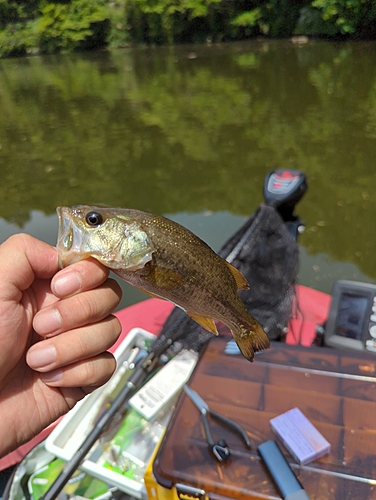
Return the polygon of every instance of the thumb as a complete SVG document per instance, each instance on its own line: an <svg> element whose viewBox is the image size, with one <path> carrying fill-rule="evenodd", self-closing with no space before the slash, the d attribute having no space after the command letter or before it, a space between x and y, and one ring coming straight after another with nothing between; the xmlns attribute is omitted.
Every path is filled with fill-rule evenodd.
<svg viewBox="0 0 376 500"><path fill-rule="evenodd" d="M27 234L18 234L11 237L0 245L0 274L1 278L0 287L0 299L4 300L17 298L13 295L19 291L26 290L33 282L35 278L51 278L58 270L58 253L55 248Z"/></svg>

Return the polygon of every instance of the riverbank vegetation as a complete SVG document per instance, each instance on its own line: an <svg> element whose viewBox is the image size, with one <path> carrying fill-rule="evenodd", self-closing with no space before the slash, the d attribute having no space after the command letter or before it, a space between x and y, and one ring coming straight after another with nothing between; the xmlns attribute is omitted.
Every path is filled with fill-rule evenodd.
<svg viewBox="0 0 376 500"><path fill-rule="evenodd" d="M249 39L257 37L286 38L302 35L330 38L376 39L376 1L370 0L178 0L0 0L0 56L14 56L41 53L53 53L113 46L117 47L140 44L207 43Z"/></svg>

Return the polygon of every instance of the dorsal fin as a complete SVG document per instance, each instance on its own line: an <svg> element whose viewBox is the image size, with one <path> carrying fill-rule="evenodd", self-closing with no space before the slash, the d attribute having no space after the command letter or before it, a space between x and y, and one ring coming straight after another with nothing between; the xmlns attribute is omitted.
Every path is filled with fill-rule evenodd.
<svg viewBox="0 0 376 500"><path fill-rule="evenodd" d="M238 290L245 290L249 289L249 285L247 280L239 270L235 267L226 261L226 263L234 278L236 282Z"/></svg>

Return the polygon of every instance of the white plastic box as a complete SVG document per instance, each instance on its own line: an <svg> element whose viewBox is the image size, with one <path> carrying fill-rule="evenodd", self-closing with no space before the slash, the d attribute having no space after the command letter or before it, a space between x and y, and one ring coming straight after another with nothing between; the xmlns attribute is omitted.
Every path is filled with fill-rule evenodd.
<svg viewBox="0 0 376 500"><path fill-rule="evenodd" d="M305 465L330 452L330 444L298 408L294 408L270 420L271 427L297 462L301 465Z"/></svg>
<svg viewBox="0 0 376 500"><path fill-rule="evenodd" d="M77 451L90 431L101 407L106 397L114 389L114 381L121 368L122 364L128 357L131 350L135 345L142 347L145 341L153 340L157 337L151 333L139 328L135 328L130 331L114 354L117 360L118 367L110 381L102 387L86 397L71 410L56 427L49 436L46 441L45 446L47 450L58 457L67 461L70 460ZM135 498L146 500L147 496L143 481L136 481L103 467L101 464L91 460L89 452L87 459L80 465L80 469L119 488L119 489Z"/></svg>

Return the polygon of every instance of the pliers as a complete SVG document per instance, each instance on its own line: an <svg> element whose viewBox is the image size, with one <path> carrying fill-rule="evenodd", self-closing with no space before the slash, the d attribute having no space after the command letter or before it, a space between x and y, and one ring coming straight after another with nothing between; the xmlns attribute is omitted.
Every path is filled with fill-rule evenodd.
<svg viewBox="0 0 376 500"><path fill-rule="evenodd" d="M197 392L192 389L187 385L184 385L184 390L185 392L196 406L201 413L207 444L218 461L223 462L230 456L230 450L225 440L221 439L216 443L214 442L211 431L209 426L208 415L229 427L232 430L238 433L244 441L247 447L250 448L251 446L249 439L243 428L238 425L237 423L222 415L210 409L207 403L199 396Z"/></svg>

